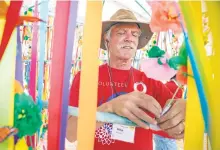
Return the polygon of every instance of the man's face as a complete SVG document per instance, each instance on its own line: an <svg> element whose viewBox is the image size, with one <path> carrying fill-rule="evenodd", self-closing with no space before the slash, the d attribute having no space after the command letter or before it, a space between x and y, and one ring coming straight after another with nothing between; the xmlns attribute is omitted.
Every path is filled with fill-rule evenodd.
<svg viewBox="0 0 220 150"><path fill-rule="evenodd" d="M135 56L135 52L136 52L139 40L139 35L140 37L141 32L138 26L134 23L130 24L118 24L113 27L111 33L108 45L111 57L112 56L121 59L125 60L130 59Z"/></svg>

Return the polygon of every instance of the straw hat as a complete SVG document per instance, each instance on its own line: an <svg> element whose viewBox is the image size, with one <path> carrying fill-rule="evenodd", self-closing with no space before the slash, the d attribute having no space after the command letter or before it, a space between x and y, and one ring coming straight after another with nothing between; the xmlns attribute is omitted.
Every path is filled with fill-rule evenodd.
<svg viewBox="0 0 220 150"><path fill-rule="evenodd" d="M153 34L150 28L148 23L144 22L142 22L138 21L134 14L129 10L124 9L120 9L107 21L103 21L102 26L102 34L101 45L100 47L105 50L106 50L104 38L104 35L111 27L112 26L118 23L137 23L139 26L142 33L140 37L139 38L139 43L137 47L137 49L140 49L146 46L148 42L151 38Z"/></svg>

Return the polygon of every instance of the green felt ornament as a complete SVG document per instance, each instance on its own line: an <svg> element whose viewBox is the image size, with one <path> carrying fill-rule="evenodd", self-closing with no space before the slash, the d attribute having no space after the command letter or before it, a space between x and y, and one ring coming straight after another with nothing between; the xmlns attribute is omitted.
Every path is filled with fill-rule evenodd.
<svg viewBox="0 0 220 150"><path fill-rule="evenodd" d="M152 46L152 47L148 52L149 59L150 58L154 58L163 57L165 53L166 52L162 50L157 46Z"/></svg>
<svg viewBox="0 0 220 150"><path fill-rule="evenodd" d="M18 129L18 137L21 138L27 135L30 136L35 134L37 130L39 130L42 124L41 113L39 108L34 102L31 96L27 95L24 93L22 94L15 94L14 101L14 127Z"/></svg>
<svg viewBox="0 0 220 150"><path fill-rule="evenodd" d="M30 38L28 36L24 36L24 40L28 40Z"/></svg>
<svg viewBox="0 0 220 150"><path fill-rule="evenodd" d="M187 66L187 53L185 45L185 44L184 42L180 48L180 51L178 56L171 57L170 59L166 60L166 62L169 66L169 67L174 69L177 70L178 70L179 65L180 66ZM163 65L162 60L161 62L161 58L163 58L165 54L165 51L160 49L158 46L152 46L152 48L148 51L147 52L146 56L148 56L150 58L158 58L158 64Z"/></svg>
<svg viewBox="0 0 220 150"><path fill-rule="evenodd" d="M28 8L28 11L32 12L34 10L32 8Z"/></svg>
<svg viewBox="0 0 220 150"><path fill-rule="evenodd" d="M158 62L157 60L158 64L163 65L163 64L160 58L158 58Z"/></svg>

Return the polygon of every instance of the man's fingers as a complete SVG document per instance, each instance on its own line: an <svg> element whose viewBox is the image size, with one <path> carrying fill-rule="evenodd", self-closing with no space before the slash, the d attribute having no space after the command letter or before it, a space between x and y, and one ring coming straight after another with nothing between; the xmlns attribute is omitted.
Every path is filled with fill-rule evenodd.
<svg viewBox="0 0 220 150"><path fill-rule="evenodd" d="M178 125L178 124L184 120L184 115L183 117L182 113L178 113L178 114L171 118L172 119L166 120L167 121L160 123L162 122L157 121L159 122L159 126L162 130L166 130L172 128L173 128Z"/></svg>
<svg viewBox="0 0 220 150"><path fill-rule="evenodd" d="M165 130L169 135L177 135L183 132L185 127L184 123L182 122L181 121L178 125L172 128Z"/></svg>
<svg viewBox="0 0 220 150"><path fill-rule="evenodd" d="M128 110L124 110L124 117L126 117L130 120L135 123L139 126L146 129L149 129L149 126L142 121Z"/></svg>
<svg viewBox="0 0 220 150"><path fill-rule="evenodd" d="M161 105L159 103L156 99L149 95L144 94L144 99L150 101L151 101L151 102L154 106L155 107L159 110L159 113L163 112L162 111Z"/></svg>
<svg viewBox="0 0 220 150"><path fill-rule="evenodd" d="M139 102L141 102L137 104L138 106L152 113L157 117L161 117L160 116L162 110L160 105L153 97L145 95L146 96L141 96L143 97L139 99Z"/></svg>
<svg viewBox="0 0 220 150"><path fill-rule="evenodd" d="M184 137L184 132L183 132L179 134L169 135L172 137L176 139L183 139Z"/></svg>
<svg viewBox="0 0 220 150"><path fill-rule="evenodd" d="M164 115L159 118L158 122L160 123L170 120L179 113L180 113L181 110L177 108L179 107L175 107L175 102L172 107L168 110L168 112L164 114Z"/></svg>
<svg viewBox="0 0 220 150"><path fill-rule="evenodd" d="M147 122L151 124L157 124L157 121L148 115L140 108L134 106L132 109L132 113L136 116L142 120Z"/></svg>

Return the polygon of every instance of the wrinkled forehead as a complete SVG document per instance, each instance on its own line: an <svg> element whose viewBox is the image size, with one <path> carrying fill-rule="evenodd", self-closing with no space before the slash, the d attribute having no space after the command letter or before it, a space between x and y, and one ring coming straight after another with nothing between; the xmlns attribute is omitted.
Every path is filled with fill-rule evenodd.
<svg viewBox="0 0 220 150"><path fill-rule="evenodd" d="M112 30L116 31L122 29L131 29L136 31L140 31L139 25L136 23L118 23L112 26Z"/></svg>

